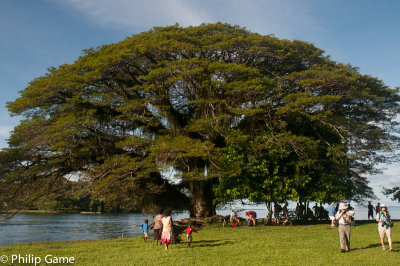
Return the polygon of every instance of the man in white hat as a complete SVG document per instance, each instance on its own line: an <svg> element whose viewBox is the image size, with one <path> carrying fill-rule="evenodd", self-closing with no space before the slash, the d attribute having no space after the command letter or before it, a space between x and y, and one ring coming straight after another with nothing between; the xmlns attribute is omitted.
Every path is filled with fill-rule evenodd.
<svg viewBox="0 0 400 266"><path fill-rule="evenodd" d="M341 252L350 251L350 231L351 217L355 215L355 211L348 210L348 205L342 202L339 205L339 209L335 216L336 219L339 220L339 226L338 228L340 240L340 244Z"/></svg>
<svg viewBox="0 0 400 266"><path fill-rule="evenodd" d="M381 206L381 210L377 217L376 216L376 220L378 223L378 229L383 250L386 250L384 242L385 233L387 237L389 245L390 251L393 251L392 245L391 232L391 228L393 224L391 220L389 212L388 213L386 204L382 204Z"/></svg>

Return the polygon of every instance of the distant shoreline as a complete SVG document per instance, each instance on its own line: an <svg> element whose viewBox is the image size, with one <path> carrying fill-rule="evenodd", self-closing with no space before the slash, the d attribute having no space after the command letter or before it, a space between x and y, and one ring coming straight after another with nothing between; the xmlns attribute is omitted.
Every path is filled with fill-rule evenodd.
<svg viewBox="0 0 400 266"><path fill-rule="evenodd" d="M7 211L0 211L0 214L19 214L17 213L26 214L80 214L91 215L110 214L105 212L104 212L80 211L68 211L46 210L11 210ZM322 224L327 222L330 220L308 220L309 224ZM366 222L375 222L375 218L371 220L365 219L356 219L357 222L365 223ZM260 222L266 220L266 218L257 218L256 220ZM125 214L127 213L121 212L114 212L111 214ZM400 221L400 219L391 219L394 221ZM183 218L185 219L181 219L181 220L185 220L188 218ZM136 212L131 212L134 213Z"/></svg>
<svg viewBox="0 0 400 266"><path fill-rule="evenodd" d="M7 211L0 211L1 214L14 214L18 213L29 214L61 214L76 213L80 213L80 211L67 211L49 210L11 210Z"/></svg>

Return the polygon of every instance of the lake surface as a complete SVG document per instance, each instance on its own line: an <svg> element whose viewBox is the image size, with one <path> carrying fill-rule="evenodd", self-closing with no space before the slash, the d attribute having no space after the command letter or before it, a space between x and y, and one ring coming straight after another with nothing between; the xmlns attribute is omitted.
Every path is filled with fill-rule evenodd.
<svg viewBox="0 0 400 266"><path fill-rule="evenodd" d="M43 241L59 241L76 240L97 239L125 237L136 237L142 235L141 229L138 225L142 224L144 219L148 219L151 222L153 214L144 214L132 213L130 214L17 214L8 219L6 215L0 215L0 246L5 246L15 244L36 242ZM245 217L244 212L248 210L256 210L258 218L265 218L267 214L266 206L260 205L255 206L235 206L231 208L239 209L239 216ZM356 220L367 220L367 208L355 206L356 216ZM400 219L400 207L395 207L389 206L389 210L393 219ZM177 220L189 217L188 212L172 214L173 219ZM216 214L225 215L231 214L230 208L223 210L218 210ZM289 208L293 207L289 204ZM152 235L152 230L149 234Z"/></svg>
<svg viewBox="0 0 400 266"><path fill-rule="evenodd" d="M129 237L134 237L142 235L141 227L137 226L143 224L143 220L148 219L150 224L153 216L149 213L148 215L132 213L133 214L17 214L6 220L4 214L0 218L0 246L41 241L56 241L79 240L108 238ZM173 215L174 219L180 219L188 217L187 213Z"/></svg>

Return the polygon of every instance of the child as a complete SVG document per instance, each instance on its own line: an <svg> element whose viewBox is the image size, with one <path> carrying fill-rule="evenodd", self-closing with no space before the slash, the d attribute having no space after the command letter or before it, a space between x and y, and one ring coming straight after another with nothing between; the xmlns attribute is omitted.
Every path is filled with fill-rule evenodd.
<svg viewBox="0 0 400 266"><path fill-rule="evenodd" d="M239 223L239 220L237 216L237 212L233 210L232 211L232 212L230 216L230 220L232 227L238 227Z"/></svg>
<svg viewBox="0 0 400 266"><path fill-rule="evenodd" d="M185 231L187 235L187 244L189 248L192 241L192 234L191 236L192 232L196 231L194 230L195 229L191 227L191 224L193 223L189 222L188 226L185 230Z"/></svg>
<svg viewBox="0 0 400 266"><path fill-rule="evenodd" d="M148 221L146 218L144 221L144 224L141 225L143 233L144 233L144 242L147 242L148 234Z"/></svg>
<svg viewBox="0 0 400 266"><path fill-rule="evenodd" d="M160 240L161 242L162 225L163 227L162 220L163 217L161 213L163 211L159 210L161 211L158 211L157 215L153 217L152 225L154 232L154 239L156 242L157 247L159 243Z"/></svg>
<svg viewBox="0 0 400 266"><path fill-rule="evenodd" d="M163 214L162 223L163 224L162 231L161 240L165 247L165 250L168 250L168 245L174 243L173 228L173 222L171 216L171 210L167 209L166 209Z"/></svg>

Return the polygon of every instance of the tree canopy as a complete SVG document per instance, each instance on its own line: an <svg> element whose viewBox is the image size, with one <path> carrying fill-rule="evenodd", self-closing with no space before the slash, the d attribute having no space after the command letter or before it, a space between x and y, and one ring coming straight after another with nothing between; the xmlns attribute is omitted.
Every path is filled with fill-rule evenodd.
<svg viewBox="0 0 400 266"><path fill-rule="evenodd" d="M74 189L73 195L87 195L110 206L120 205L126 210L137 208L149 211L162 207L186 209L199 218L214 215L216 206L237 199L248 199L255 202L295 200L312 200L325 202L342 198L357 199L374 196L364 175L375 173L377 163L390 160L390 152L396 149L398 141L394 133L398 126L394 119L398 114L399 89L392 89L376 78L360 74L355 67L334 62L313 44L300 41L281 40L271 35L266 36L250 32L238 26L216 23L184 28L177 25L166 27L156 27L149 31L134 35L118 43L85 50L83 55L73 63L49 69L47 74L32 81L15 101L7 104L11 115L21 115L25 118L15 128L8 142L10 146L0 152L1 201L17 204L56 191L63 194Z"/></svg>

